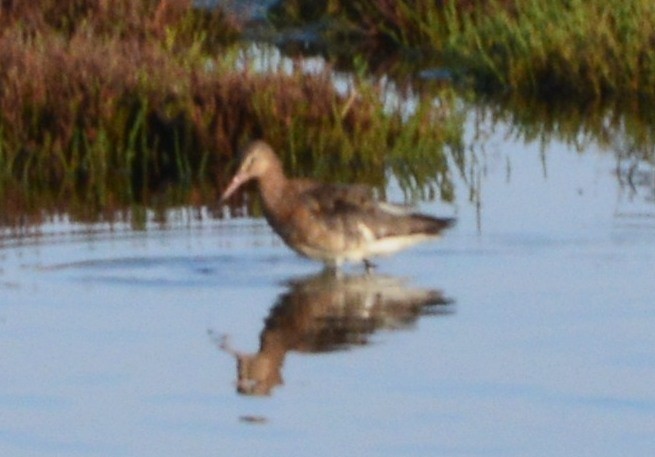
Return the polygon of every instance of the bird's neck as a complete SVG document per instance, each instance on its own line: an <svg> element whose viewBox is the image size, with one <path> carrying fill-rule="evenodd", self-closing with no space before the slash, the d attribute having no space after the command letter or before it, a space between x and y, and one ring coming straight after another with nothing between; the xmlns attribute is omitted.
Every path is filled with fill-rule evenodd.
<svg viewBox="0 0 655 457"><path fill-rule="evenodd" d="M266 174L258 179L259 192L265 208L267 212L275 211L275 209L284 204L284 196L288 181L281 167L277 163L275 165L268 169Z"/></svg>

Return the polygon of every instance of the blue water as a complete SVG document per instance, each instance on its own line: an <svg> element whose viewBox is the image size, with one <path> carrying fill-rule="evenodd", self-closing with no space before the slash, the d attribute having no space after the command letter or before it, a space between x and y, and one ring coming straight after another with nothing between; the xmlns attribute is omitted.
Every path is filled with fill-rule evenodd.
<svg viewBox="0 0 655 457"><path fill-rule="evenodd" d="M456 204L422 203L423 211L457 216L460 223L441 240L380 261L373 284L359 282L359 267L346 271L354 285L323 283L319 266L288 251L261 220L198 219L185 209L171 210L171 225L136 232L122 226L84 226L57 220L22 238L3 236L0 246L0 456L248 456L252 455L489 456L655 456L655 208L652 184L632 189L620 184L615 156L590 144L581 153L556 141L543 145L507 139L500 125L486 143L479 175L479 206L469 200L466 183L458 180ZM237 354L274 374L263 396L237 394ZM428 309L408 309L402 298L434 290L455 302ZM276 313L292 317L265 332L265 319ZM266 334L266 350L260 351L260 333ZM391 182L391 196L401 194Z"/></svg>

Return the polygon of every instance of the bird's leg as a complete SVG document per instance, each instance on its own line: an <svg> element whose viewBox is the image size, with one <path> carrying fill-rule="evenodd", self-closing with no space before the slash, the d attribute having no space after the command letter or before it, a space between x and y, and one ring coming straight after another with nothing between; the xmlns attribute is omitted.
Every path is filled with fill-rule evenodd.
<svg viewBox="0 0 655 457"><path fill-rule="evenodd" d="M374 270L376 267L376 265L368 259L364 258L366 259L363 259L364 264L366 273L369 274L371 274Z"/></svg>
<svg viewBox="0 0 655 457"><path fill-rule="evenodd" d="M325 263L324 265L323 274L327 275L328 276L332 276L338 278L340 278L342 274L341 269L339 263L335 262L331 262L329 263Z"/></svg>

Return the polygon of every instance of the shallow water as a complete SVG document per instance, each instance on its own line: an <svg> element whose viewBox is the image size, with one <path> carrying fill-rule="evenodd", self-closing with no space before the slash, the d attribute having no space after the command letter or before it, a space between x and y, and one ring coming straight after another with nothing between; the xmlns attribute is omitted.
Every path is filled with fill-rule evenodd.
<svg viewBox="0 0 655 457"><path fill-rule="evenodd" d="M652 180L631 189L618 178L615 155L587 144L581 154L556 141L543 145L508 139L501 126L485 141L479 174L479 205L469 202L467 185L459 181L456 204L423 203L423 211L458 216L458 225L441 240L380 261L376 276L366 278L353 266L342 279L320 277L320 266L288 251L259 219L216 220L184 210L172 210L171 224L138 232L119 225L81 226L64 221L53 222L24 237L3 237L0 244L0 456L116 456L315 455L450 456L655 455L655 284L655 209ZM390 184L390 196L402 194Z"/></svg>

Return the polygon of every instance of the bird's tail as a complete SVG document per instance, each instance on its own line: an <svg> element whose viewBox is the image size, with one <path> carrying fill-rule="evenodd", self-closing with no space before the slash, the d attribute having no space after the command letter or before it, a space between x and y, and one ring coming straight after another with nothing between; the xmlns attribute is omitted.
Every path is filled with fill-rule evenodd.
<svg viewBox="0 0 655 457"><path fill-rule="evenodd" d="M411 219L411 232L417 234L422 233L428 235L439 235L444 230L454 226L456 222L456 218L441 218L419 214L412 214Z"/></svg>

